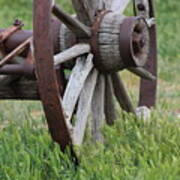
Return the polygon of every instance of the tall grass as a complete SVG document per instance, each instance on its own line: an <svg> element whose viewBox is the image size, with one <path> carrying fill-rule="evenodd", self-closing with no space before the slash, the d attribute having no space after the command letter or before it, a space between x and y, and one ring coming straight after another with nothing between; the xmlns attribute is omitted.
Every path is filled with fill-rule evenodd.
<svg viewBox="0 0 180 180"><path fill-rule="evenodd" d="M46 121L39 102L18 102L0 101L0 180L7 180L78 180L167 180L180 180L180 143L179 139L180 131L180 120L176 114L180 109L180 80L179 76L180 67L178 61L180 57L179 51L180 47L180 32L179 13L180 11L179 0L155 0L156 4L158 29L159 74L158 104L156 109L152 113L151 119L147 122L140 119L136 119L132 116L120 112L116 124L112 127L104 127L103 131L105 138L105 142L103 145L99 144L92 144L88 142L80 149L80 154L81 162L79 167L75 167L68 157L68 153L63 155L59 150L59 147L51 141L47 128ZM13 21L16 18L22 19L26 29L32 28L32 1L20 0L0 0L1 11L0 12L0 21L2 27L8 27ZM70 0L57 0L68 12L73 12L70 4ZM128 83L128 87L135 91L137 90L134 81L134 77L128 76L126 79Z"/></svg>

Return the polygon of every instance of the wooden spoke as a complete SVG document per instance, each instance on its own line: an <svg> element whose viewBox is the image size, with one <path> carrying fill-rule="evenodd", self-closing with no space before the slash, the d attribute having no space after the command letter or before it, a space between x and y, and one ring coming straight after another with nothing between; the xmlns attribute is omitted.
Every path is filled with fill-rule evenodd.
<svg viewBox="0 0 180 180"><path fill-rule="evenodd" d="M104 4L103 0L72 0L72 3L75 9L79 20L82 22L87 25L91 25L93 22L95 18L95 16L98 11L98 10L102 10L104 8Z"/></svg>
<svg viewBox="0 0 180 180"><path fill-rule="evenodd" d="M116 73L112 74L112 79L114 91L116 97L122 109L128 112L134 113L135 115L135 110L129 97L126 91L122 81L119 75L117 74L119 73Z"/></svg>
<svg viewBox="0 0 180 180"><path fill-rule="evenodd" d="M104 101L105 93L105 80L104 75L100 74L98 78L97 84L95 90L92 103L92 117L93 115L92 123L92 131L93 139L97 142L103 142L103 138L101 132L100 132L102 127L103 127L105 120L104 108L104 104L105 100Z"/></svg>
<svg viewBox="0 0 180 180"><path fill-rule="evenodd" d="M71 16L55 5L54 4L52 11L54 15L58 18L73 32L79 37L89 37L91 36L91 32L90 28L81 23L80 21L76 19Z"/></svg>
<svg viewBox="0 0 180 180"><path fill-rule="evenodd" d="M80 96L78 106L77 117L76 115L77 120L75 126L73 135L74 139L74 143L77 145L83 144L82 143L85 131L88 118L89 114L90 114L92 98L93 98L93 94L97 80L98 73L96 69L94 69L90 75L88 77L85 83L81 93Z"/></svg>
<svg viewBox="0 0 180 180"><path fill-rule="evenodd" d="M145 69L140 67L136 68L128 68L129 71L138 76L141 78L148 80L155 81L156 79L156 78L153 74L149 72Z"/></svg>
<svg viewBox="0 0 180 180"><path fill-rule="evenodd" d="M113 89L112 80L110 75L109 75L105 77L105 117L107 124L111 125L113 124L115 119L116 119L115 104L114 105L113 95L114 91Z"/></svg>
<svg viewBox="0 0 180 180"><path fill-rule="evenodd" d="M28 39L20 45L10 53L6 56L0 61L0 66L2 66L8 62L14 57L23 52L27 46L28 45L30 44L32 38L30 38Z"/></svg>
<svg viewBox="0 0 180 180"><path fill-rule="evenodd" d="M121 14L122 14L127 7L130 2L130 0L113 0L110 8L112 11L116 11Z"/></svg>
<svg viewBox="0 0 180 180"><path fill-rule="evenodd" d="M74 111L75 105L76 107L77 101L78 99L85 82L89 74L93 67L93 61L92 63L93 55L91 54L89 54L86 60L86 57L79 58L73 70L72 71L67 87L63 98L63 106L65 113L67 121L68 122L70 122L70 120Z"/></svg>
<svg viewBox="0 0 180 180"><path fill-rule="evenodd" d="M90 45L82 43L75 45L72 47L54 56L54 65L58 65L72 59L77 57L86 53L89 53L90 51Z"/></svg>

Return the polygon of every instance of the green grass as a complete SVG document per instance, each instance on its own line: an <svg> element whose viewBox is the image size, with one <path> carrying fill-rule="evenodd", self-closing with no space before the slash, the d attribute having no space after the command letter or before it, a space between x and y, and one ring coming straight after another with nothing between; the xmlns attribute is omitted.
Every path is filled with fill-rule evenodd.
<svg viewBox="0 0 180 180"><path fill-rule="evenodd" d="M81 153L81 165L77 168L72 164L67 155L63 155L59 150L59 147L52 142L49 136L44 115L43 115L40 103L30 102L0 101L0 180L85 180L174 180L180 180L180 119L176 116L176 112L180 110L180 81L179 74L180 68L178 60L180 59L180 32L179 13L180 11L179 0L155 0L156 4L158 31L159 72L159 81L157 109L153 111L152 117L149 122L145 122L139 119L137 120L130 115L124 114L120 114L116 124L112 127L104 127L103 132L106 140L104 145L86 144L80 149ZM0 21L2 27L8 27L13 21L13 19L18 18L23 20L27 29L31 28L32 10L31 1L19 0L0 0L1 11L0 12ZM70 0L59 0L60 3L67 11L72 12L70 4ZM135 92L136 89L133 76L126 79L130 88Z"/></svg>

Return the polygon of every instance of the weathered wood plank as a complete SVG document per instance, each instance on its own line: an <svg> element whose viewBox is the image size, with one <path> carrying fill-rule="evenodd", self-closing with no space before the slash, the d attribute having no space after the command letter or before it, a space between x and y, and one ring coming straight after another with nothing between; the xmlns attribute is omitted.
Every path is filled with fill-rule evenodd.
<svg viewBox="0 0 180 180"><path fill-rule="evenodd" d="M105 117L107 124L112 125L114 122L116 118L116 114L114 101L113 96L114 91L112 83L112 80L110 75L106 75L108 76L105 76Z"/></svg>
<svg viewBox="0 0 180 180"><path fill-rule="evenodd" d="M93 67L93 61L92 63L93 55L91 54L89 54L86 60L86 56L78 59L74 68L72 71L65 93L63 99L63 106L67 121L68 122L70 122L70 120L74 111L75 105L76 107L77 101L78 99L85 82L89 74Z"/></svg>
<svg viewBox="0 0 180 180"><path fill-rule="evenodd" d="M115 95L122 109L128 112L130 112L134 114L135 114L135 110L129 97L127 93L123 83L121 79L119 74L118 73L114 73L110 76L112 77L112 81Z"/></svg>
<svg viewBox="0 0 180 180"><path fill-rule="evenodd" d="M92 103L92 134L94 141L99 142L103 142L103 137L101 133L101 128L103 127L105 120L104 105L105 99L104 101L105 93L105 79L104 75L100 74L98 78L98 79L95 90Z"/></svg>
<svg viewBox="0 0 180 180"><path fill-rule="evenodd" d="M72 0L72 3L76 11L78 19L82 22L87 25L91 25L93 22L95 18L96 13L99 9L100 10L104 9L104 4L103 0Z"/></svg>
<svg viewBox="0 0 180 180"><path fill-rule="evenodd" d="M67 29L69 28L63 24L61 24L60 31L59 35L60 33L59 39L60 37L59 41L60 45L60 52L61 52L73 46L76 42L76 38L74 34L71 30Z"/></svg>
<svg viewBox="0 0 180 180"><path fill-rule="evenodd" d="M40 98L39 96L37 82L33 81L25 80L20 80L16 82L13 82L10 86L9 84L1 86L0 87L0 99L6 100L7 99L24 100L40 100Z"/></svg>
<svg viewBox="0 0 180 180"><path fill-rule="evenodd" d="M20 78L18 77L20 76L16 76L12 75L14 76L8 75L0 75L0 86L5 86L10 84L14 81Z"/></svg>
<svg viewBox="0 0 180 180"><path fill-rule="evenodd" d="M68 29L68 27L63 24L61 24L59 36L60 50L60 52L62 52L70 48L76 44L77 42L77 41L76 37L72 31ZM72 61L68 61L63 64L64 68L71 69L74 67L75 63L75 62L72 58Z"/></svg>
<svg viewBox="0 0 180 180"><path fill-rule="evenodd" d="M91 32L90 28L82 23L78 20L74 18L70 15L65 12L61 9L55 5L54 6L52 10L53 14L58 18L65 24L66 24L67 27L79 37L89 37L91 36Z"/></svg>
<svg viewBox="0 0 180 180"><path fill-rule="evenodd" d="M112 3L113 0L103 0L105 5L105 9L108 10L110 10Z"/></svg>
<svg viewBox="0 0 180 180"><path fill-rule="evenodd" d="M77 57L86 53L89 53L91 48L90 49L90 45L89 44L79 43L81 44L77 44L66 50L54 56L54 65L58 65L72 59Z"/></svg>
<svg viewBox="0 0 180 180"><path fill-rule="evenodd" d="M104 18L100 26L99 32L98 43L101 59L101 64L103 64L103 67L101 67L105 70L112 71L116 71L121 69L125 66L124 65L123 61L120 55L119 46L119 40L120 26L122 23L124 19L124 16L121 16L117 13L108 13Z"/></svg>
<svg viewBox="0 0 180 180"><path fill-rule="evenodd" d="M124 11L127 7L130 2L130 0L113 0L110 8L112 11L116 11L121 14L123 14Z"/></svg>
<svg viewBox="0 0 180 180"><path fill-rule="evenodd" d="M82 144L85 131L88 119L88 117L90 113L91 109L91 105L94 91L96 85L98 73L96 69L94 69L90 75L88 77L84 85L84 87L82 90L79 101L78 106L77 117L76 115L77 120L75 124L74 132L73 136L74 138L74 142L77 146L78 145Z"/></svg>

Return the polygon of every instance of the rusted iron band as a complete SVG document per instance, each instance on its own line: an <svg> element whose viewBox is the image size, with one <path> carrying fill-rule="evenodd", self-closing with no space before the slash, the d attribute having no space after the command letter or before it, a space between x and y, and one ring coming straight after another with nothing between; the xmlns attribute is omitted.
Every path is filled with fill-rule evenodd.
<svg viewBox="0 0 180 180"><path fill-rule="evenodd" d="M129 67L133 67L142 66L145 64L146 60L147 57L143 57L143 52L139 52L138 54L138 58L137 55L135 53L133 45L133 34L136 27L142 18L143 17L126 17L123 22L120 26L119 41L119 47L120 55L124 64L126 68ZM146 26L146 23L144 23L144 26Z"/></svg>
<svg viewBox="0 0 180 180"><path fill-rule="evenodd" d="M157 80L152 82L142 79L141 78L140 89L139 106L146 106L150 108L155 106L156 102L157 88ZM153 25L150 29L149 33L150 35L150 50L148 60L145 66L145 69L150 72L155 76L157 77L157 50L156 33L156 25ZM149 12L150 18L155 17L154 11L153 2L152 0L149 0L150 14Z"/></svg>
<svg viewBox="0 0 180 180"><path fill-rule="evenodd" d="M38 79L39 91L46 116L50 132L53 139L55 141L59 144L62 150L66 149L67 145L72 145L72 141L71 137L64 115L60 98L60 93L57 81L56 73L54 67L53 55L53 51L52 30L50 21L51 17L52 7L52 0L45 0L43 3L42 0L34 0L34 7L33 5L34 13L33 19L34 25L34 50Z"/></svg>
<svg viewBox="0 0 180 180"><path fill-rule="evenodd" d="M125 66L126 67L132 67L137 66L134 61L134 58L132 56L132 50L130 42L131 42L132 32L134 27L131 26L134 25L135 17L130 17L132 18L126 18L123 22L123 26L122 24L120 25L119 42L120 42L119 47L120 55Z"/></svg>
<svg viewBox="0 0 180 180"><path fill-rule="evenodd" d="M101 66L101 56L99 47L98 43L99 35L98 31L99 31L101 23L106 14L111 13L109 12L113 12L109 10L105 10L100 12L98 13L100 14L98 14L94 24L92 26L92 34L90 42L92 50L92 52L94 55L94 61L93 61L95 66L99 71L104 72L103 68Z"/></svg>

